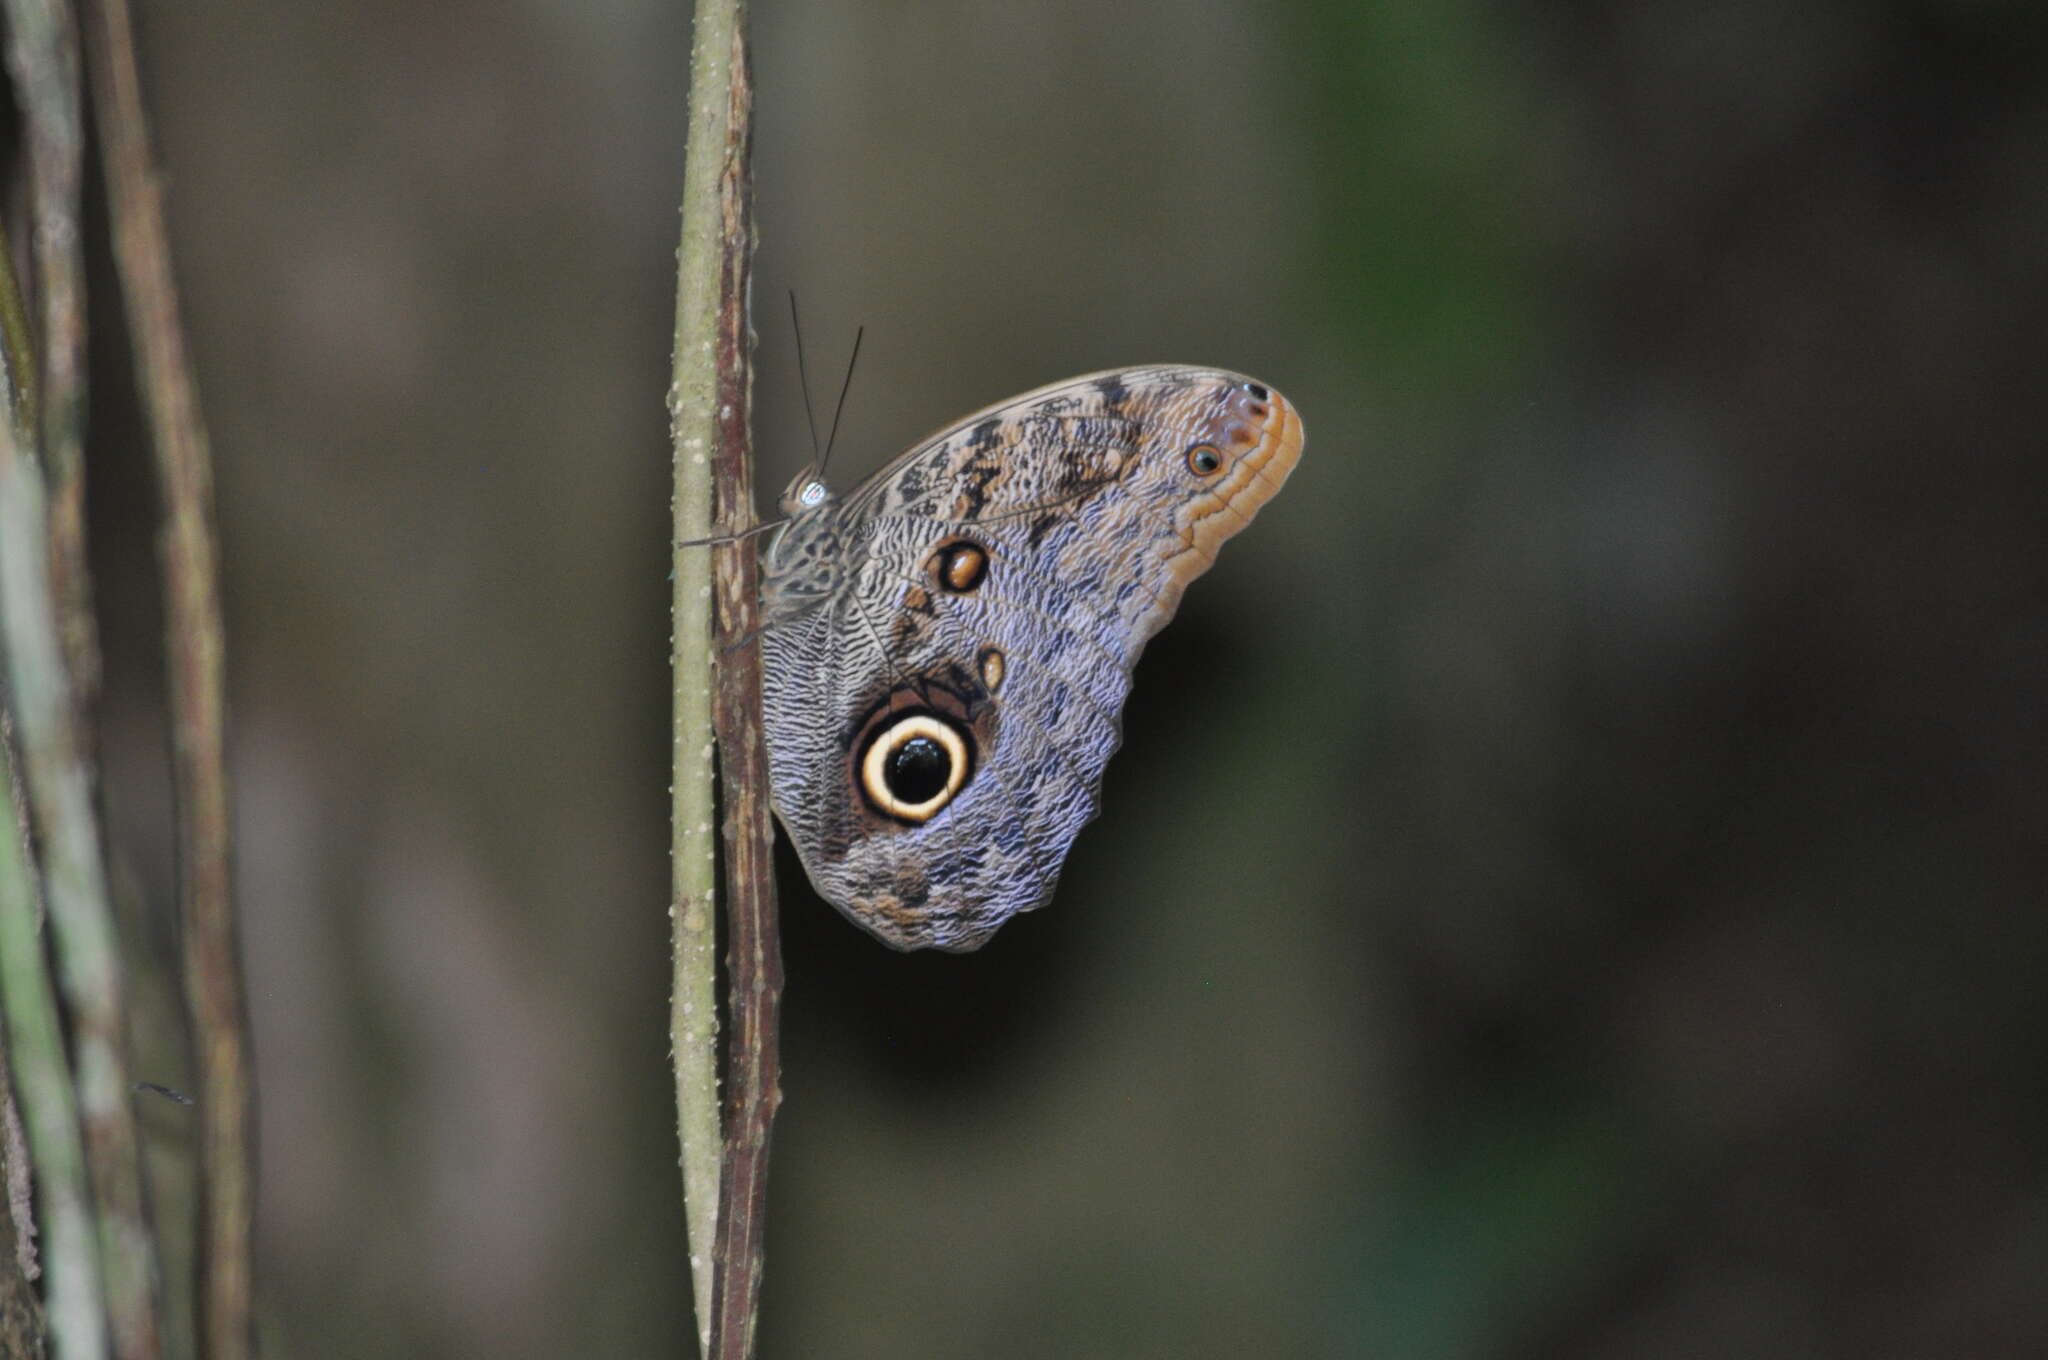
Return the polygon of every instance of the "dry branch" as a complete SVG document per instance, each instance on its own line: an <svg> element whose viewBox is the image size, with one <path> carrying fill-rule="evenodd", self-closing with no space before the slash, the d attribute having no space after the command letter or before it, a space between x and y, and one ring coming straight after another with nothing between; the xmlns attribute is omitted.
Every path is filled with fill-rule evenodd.
<svg viewBox="0 0 2048 1360"><path fill-rule="evenodd" d="M241 1360L252 1351L254 1172L253 1082L231 875L231 807L225 759L224 656L210 454L181 325L159 187L153 167L127 0L90 0L87 39L117 264L164 506L160 537L179 861L185 996L195 1039L201 1166L199 1333L201 1353L213 1360Z"/></svg>
<svg viewBox="0 0 2048 1360"><path fill-rule="evenodd" d="M768 1143L779 1095L777 1020L782 979L777 934L759 653L755 643L758 573L752 549L738 542L711 552L682 545L705 536L710 520L729 537L750 527L752 518L751 377L748 307L753 233L750 174L751 96L744 5L735 0L702 0L696 17L678 287L672 426L677 481L675 638L677 707L674 834L677 950L675 1041L693 1265L704 1264L707 1221L716 1205L710 1287L697 1275L700 1338L719 1360L752 1355L761 1275ZM684 999L708 997L712 979L709 893L710 749L698 716L714 657L716 682L710 718L716 734L731 944L729 1081L715 1199L704 1188L702 1109L688 1103L716 1073L708 1011ZM711 648L709 562L716 556L717 645Z"/></svg>

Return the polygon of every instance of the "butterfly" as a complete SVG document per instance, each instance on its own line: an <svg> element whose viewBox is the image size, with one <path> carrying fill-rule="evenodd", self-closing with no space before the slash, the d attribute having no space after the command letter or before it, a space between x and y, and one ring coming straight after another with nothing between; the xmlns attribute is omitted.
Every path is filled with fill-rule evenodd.
<svg viewBox="0 0 2048 1360"><path fill-rule="evenodd" d="M1116 369L1047 386L972 414L912 447L844 497L834 496L814 464L782 496L783 523L764 551L761 642L772 804L818 892L855 923L895 949L975 950L1007 919L1047 902L1076 833L1096 814L1102 772L1121 740L1121 712L1145 642L1171 619L1186 588L1282 486L1301 454L1304 428L1295 407L1265 384L1219 369L1174 365Z"/></svg>

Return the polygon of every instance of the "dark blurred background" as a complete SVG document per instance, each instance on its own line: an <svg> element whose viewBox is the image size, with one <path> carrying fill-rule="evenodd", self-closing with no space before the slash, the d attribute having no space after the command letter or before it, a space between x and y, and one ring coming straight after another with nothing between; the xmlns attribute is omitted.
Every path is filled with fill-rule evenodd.
<svg viewBox="0 0 2048 1360"><path fill-rule="evenodd" d="M2048 10L2024 1L1139 4L770 4L755 9L763 503L808 455L783 291L803 299L813 371L836 375L856 323L869 328L836 464L855 479L942 421L1036 384L1114 364L1171 359L1242 368L1292 396L1310 432L1296 480L1199 586L1140 666L1122 753L1053 903L970 957L896 957L822 907L785 855L786 1101L776 1138L764 1318L766 1356L1976 1357L2048 1354L2048 923L2043 324L2048 305ZM142 6L143 63L219 472L247 947L262 1084L262 1265L271 1353L301 1356L675 1356L692 1331L667 1058L667 374L688 29L686 5L369 2ZM159 913L172 896L147 473L129 391L103 381L95 396L94 551L109 635L108 796L136 884ZM101 268L100 358L121 341Z"/></svg>

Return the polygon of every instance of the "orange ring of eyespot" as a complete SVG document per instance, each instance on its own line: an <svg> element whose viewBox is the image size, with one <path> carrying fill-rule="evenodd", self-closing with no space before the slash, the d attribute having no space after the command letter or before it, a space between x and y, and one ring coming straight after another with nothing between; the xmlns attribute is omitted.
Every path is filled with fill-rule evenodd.
<svg viewBox="0 0 2048 1360"><path fill-rule="evenodd" d="M864 794L881 810L894 818L922 824L947 806L965 784L971 756L964 738L953 727L928 713L913 713L897 719L871 740L862 759L859 775ZM905 743L920 736L936 742L949 758L946 785L929 798L914 804L903 801L888 787L886 763Z"/></svg>
<svg viewBox="0 0 2048 1360"><path fill-rule="evenodd" d="M1210 443L1199 443L1190 447L1186 452L1186 462L1190 470L1199 476L1210 476L1220 471L1224 464L1224 457L1220 449ZM1200 464L1204 461L1208 461L1209 465L1205 467Z"/></svg>

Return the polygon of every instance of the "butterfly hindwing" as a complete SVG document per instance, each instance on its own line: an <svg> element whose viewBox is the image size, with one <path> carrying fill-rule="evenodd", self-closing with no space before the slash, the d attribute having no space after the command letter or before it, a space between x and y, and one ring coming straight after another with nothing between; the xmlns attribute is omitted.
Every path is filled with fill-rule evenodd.
<svg viewBox="0 0 2048 1360"><path fill-rule="evenodd" d="M774 804L819 892L851 918L896 948L975 949L1008 917L1045 903L1077 831L1094 815L1103 768L1121 740L1121 709L1143 644L1170 619L1185 588L1284 481L1301 451L1302 423L1285 399L1239 374L1171 365L1120 370L1059 383L973 415L915 446L847 497L795 523L796 542L833 541L828 581L813 558L770 549L768 584L784 598L822 597L826 603L772 621L763 637Z"/></svg>

